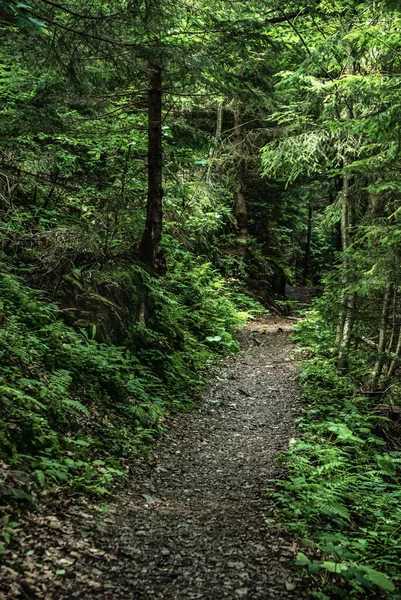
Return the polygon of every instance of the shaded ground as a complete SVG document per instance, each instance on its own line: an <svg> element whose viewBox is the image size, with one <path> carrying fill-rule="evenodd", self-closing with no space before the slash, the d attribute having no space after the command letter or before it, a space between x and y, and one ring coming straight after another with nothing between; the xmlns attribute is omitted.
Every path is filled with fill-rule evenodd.
<svg viewBox="0 0 401 600"><path fill-rule="evenodd" d="M288 300L297 301L297 308L302 309L307 308L311 303L313 299L321 294L321 288L314 286L307 286L309 287L301 286L292 287L287 285L286 290L286 296Z"/></svg>
<svg viewBox="0 0 401 600"><path fill-rule="evenodd" d="M42 598L46 600L107 598L119 600L198 599L214 600L243 598L257 600L303 598L304 593L299 573L292 567L291 561L297 550L296 542L272 520L272 507L263 495L268 481L279 474L273 457L286 446L295 432L294 419L299 410L299 403L296 367L290 360L292 349L289 339L292 320L271 317L250 325L242 334L244 355L227 360L225 369L212 381L204 392L199 409L175 420L168 434L156 445L151 462L138 469L137 475L118 501L102 509L79 501L53 500L45 510L27 515L25 528L1 572L0 599L23 598Z"/></svg>

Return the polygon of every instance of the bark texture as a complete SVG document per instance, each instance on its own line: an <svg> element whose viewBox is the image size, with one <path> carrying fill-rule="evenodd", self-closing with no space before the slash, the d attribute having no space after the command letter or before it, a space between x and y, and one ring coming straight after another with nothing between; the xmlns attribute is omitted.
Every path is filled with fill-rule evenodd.
<svg viewBox="0 0 401 600"><path fill-rule="evenodd" d="M311 251L312 229L312 223L313 209L311 204L309 202L308 209L307 235L304 257L303 276L303 281L305 285L309 275L309 267Z"/></svg>
<svg viewBox="0 0 401 600"><path fill-rule="evenodd" d="M238 252L240 256L244 258L247 250L248 234L248 223L247 204L244 189L244 172L245 168L243 156L242 114L240 107L236 107L234 114L234 130L236 153L238 157L237 162L237 180L234 192L235 208L235 215L237 224L238 234L237 238L238 244Z"/></svg>
<svg viewBox="0 0 401 600"><path fill-rule="evenodd" d="M396 368L400 363L401 349L401 328L400 328L396 347L393 359L390 364L387 373L387 380L390 380L394 373Z"/></svg>
<svg viewBox="0 0 401 600"><path fill-rule="evenodd" d="M215 142L215 146L210 147L209 156L209 165L206 178L207 183L211 185L212 181L213 161L217 153L217 147L221 137L222 131L224 111L224 105L221 101L218 106L217 113L216 125Z"/></svg>
<svg viewBox="0 0 401 600"><path fill-rule="evenodd" d="M338 321L336 339L336 344L338 351L338 367L341 369L346 369L348 362L348 355L350 347L352 330L354 321L356 305L356 293L349 290L352 279L351 268L348 251L352 243L354 223L355 223L353 189L353 182L346 168L353 161L353 156L347 156L344 160L344 165L343 188L341 194L341 204L342 208L341 221L341 235L343 259L343 290L340 311Z"/></svg>
<svg viewBox="0 0 401 600"><path fill-rule="evenodd" d="M153 64L149 64L148 95L148 187L145 229L139 247L139 257L141 261L154 268L156 264L156 258L159 244L162 237L162 219L163 215L162 200L163 196L162 177L162 70L160 66Z"/></svg>
<svg viewBox="0 0 401 600"><path fill-rule="evenodd" d="M381 375L383 370L387 337L388 323L389 313L391 301L392 287L390 284L386 290L383 302L379 334L378 349L378 353L371 376L370 387L374 392L377 389Z"/></svg>

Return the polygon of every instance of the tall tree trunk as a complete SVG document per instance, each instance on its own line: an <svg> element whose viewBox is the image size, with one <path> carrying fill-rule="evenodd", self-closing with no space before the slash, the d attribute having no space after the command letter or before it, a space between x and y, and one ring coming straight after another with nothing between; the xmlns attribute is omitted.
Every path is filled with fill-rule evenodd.
<svg viewBox="0 0 401 600"><path fill-rule="evenodd" d="M155 269L158 247L162 237L162 200L163 196L162 179L162 68L158 65L149 62L148 97L148 187L145 229L139 247L139 259L151 267Z"/></svg>
<svg viewBox="0 0 401 600"><path fill-rule="evenodd" d="M355 150L345 152L343 163L344 172L343 177L341 204L342 211L341 218L341 237L343 260L343 284L341 306L338 319L336 340L338 353L338 367L341 369L346 369L348 365L348 356L350 347L352 330L355 316L356 304L356 293L349 289L353 279L350 267L349 253L349 249L352 243L353 233L355 222L355 218L353 181L347 169L347 168L353 161L355 157ZM354 117L354 105L352 97L344 99L348 120L351 121ZM349 62L348 67L350 74L355 74L355 64L353 54L353 48L349 45ZM354 147L352 137L351 140L347 140L347 146Z"/></svg>
<svg viewBox="0 0 401 600"><path fill-rule="evenodd" d="M248 238L248 225L247 204L244 192L244 185L243 181L245 168L243 156L242 116L241 108L237 105L234 111L234 126L235 152L238 156L237 165L237 180L234 192L235 208L235 213L237 224L238 233L237 237L238 243L238 253L243 259L246 255Z"/></svg>
<svg viewBox="0 0 401 600"><path fill-rule="evenodd" d="M217 145L220 139L222 133L223 117L223 113L224 105L221 101L218 106L216 123L215 144ZM216 147L214 146L210 148L209 155L209 164L206 178L206 182L211 185L212 181L212 163L217 151Z"/></svg>
<svg viewBox="0 0 401 600"><path fill-rule="evenodd" d="M387 371L386 378L388 380L390 380L393 375L396 368L400 361L401 353L401 326L399 332L398 336L397 345L395 350L394 357L391 362Z"/></svg>
<svg viewBox="0 0 401 600"><path fill-rule="evenodd" d="M393 350L394 345L397 332L397 323L398 301L398 297L397 290L394 288L393 293L391 312L391 329L389 339L387 343L386 351L389 355Z"/></svg>
<svg viewBox="0 0 401 600"><path fill-rule="evenodd" d="M398 324L399 302L399 296L396 288L395 290L394 288L392 309L391 330L390 338L387 345L387 352L391 360L388 365L386 375L387 382L392 376L399 362L399 358L401 355L401 328Z"/></svg>
<svg viewBox="0 0 401 600"><path fill-rule="evenodd" d="M354 211L352 193L352 188L353 182L345 169L343 180L342 199L341 232L343 260L343 288L341 306L338 320L336 340L338 351L338 367L346 370L348 362L348 355L350 347L352 330L354 321L356 304L356 293L348 291L349 286L352 281L352 276L350 272L350 264L348 252L352 242L352 236L354 224ZM344 160L344 169L352 162L352 158L348 155Z"/></svg>
<svg viewBox="0 0 401 600"><path fill-rule="evenodd" d="M335 347L338 352L342 340L343 334L346 315L346 295L344 289L341 293L339 305L339 313L337 323L335 343Z"/></svg>
<svg viewBox="0 0 401 600"><path fill-rule="evenodd" d="M238 247L239 255L244 258L246 254L247 249L248 235L248 228L247 205L245 196L243 190L243 184L240 180L236 186L234 194L235 198L235 208L238 232L237 238L238 242Z"/></svg>
<svg viewBox="0 0 401 600"><path fill-rule="evenodd" d="M308 208L307 236L304 257L303 279L303 283L306 284L308 278L309 272L309 265L311 249L312 227L312 221L313 209L311 203L309 203Z"/></svg>
<svg viewBox="0 0 401 600"><path fill-rule="evenodd" d="M383 369L388 327L388 321L391 299L392 287L390 283L385 292L383 303L380 323L378 347L378 355L373 369L371 375L369 387L374 391L377 389L380 377Z"/></svg>
<svg viewBox="0 0 401 600"><path fill-rule="evenodd" d="M346 303L343 307L344 315L341 317L343 325L342 336L338 356L338 368L342 370L346 370L348 366L348 356L350 348L352 330L354 322L356 303L356 293L345 295Z"/></svg>

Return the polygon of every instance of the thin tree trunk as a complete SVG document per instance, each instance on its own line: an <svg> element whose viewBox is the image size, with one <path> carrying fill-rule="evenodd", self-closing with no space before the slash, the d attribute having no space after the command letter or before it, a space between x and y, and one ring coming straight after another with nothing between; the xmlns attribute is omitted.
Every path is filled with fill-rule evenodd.
<svg viewBox="0 0 401 600"><path fill-rule="evenodd" d="M386 343L387 339L388 321L391 299L392 286L389 284L385 292L382 309L379 333L378 350L377 358L371 374L369 388L374 391L377 389L380 377L383 369L384 363Z"/></svg>
<svg viewBox="0 0 401 600"><path fill-rule="evenodd" d="M223 102L220 102L218 107L217 114L215 140L216 146L219 141L221 136L222 131L223 117L223 109L224 107ZM216 148L211 146L209 153L209 164L206 179L207 183L211 185L212 179L212 161L216 154Z"/></svg>
<svg viewBox="0 0 401 600"><path fill-rule="evenodd" d="M338 319L336 340L338 351L338 367L343 370L347 368L348 360L348 355L350 347L352 330L355 316L356 300L356 293L348 291L349 286L352 281L348 251L352 242L352 235L354 223L354 215L352 193L352 182L349 175L345 170L343 179L342 200L341 231L343 262L343 287L341 307ZM344 168L353 161L350 156L344 158Z"/></svg>
<svg viewBox="0 0 401 600"><path fill-rule="evenodd" d="M398 295L396 289L393 293L393 298L391 312L391 331L389 339L386 350L389 353L391 353L393 349L397 329L396 325L397 321Z"/></svg>
<svg viewBox="0 0 401 600"><path fill-rule="evenodd" d="M243 179L244 175L244 161L242 155L243 150L242 123L242 116L240 107L236 106L234 113L234 122L235 152L239 157L237 167L237 183L234 191L235 209L235 213L237 224L238 233L237 237L239 254L243 259L246 255L248 238L248 225L247 204L244 189Z"/></svg>
<svg viewBox="0 0 401 600"><path fill-rule="evenodd" d="M353 231L355 223L354 202L352 195L353 182L347 170L348 165L352 163L355 156L355 151L349 151L344 154L343 169L344 167L341 201L342 208L341 221L341 238L343 261L343 284L341 308L338 319L336 340L338 353L338 368L345 370L348 365L348 356L350 347L352 330L355 316L356 302L356 293L349 290L352 278L348 251L352 243ZM345 103L348 119L351 121L354 117L354 111L353 100L348 98ZM348 69L351 74L355 74L355 64L353 56L353 50L351 46L349 48L349 60Z"/></svg>
<svg viewBox="0 0 401 600"><path fill-rule="evenodd" d="M397 366L398 363L399 365L399 360L401 356L401 327L400 327L397 344L395 352L396 359L395 357L391 362L387 371L386 378L388 381L392 377Z"/></svg>
<svg viewBox="0 0 401 600"><path fill-rule="evenodd" d="M306 244L304 257L303 280L304 286L306 283L308 278L309 272L309 265L311 249L312 227L312 221L313 209L311 204L309 202L308 209L307 235Z"/></svg>
<svg viewBox="0 0 401 600"><path fill-rule="evenodd" d="M347 302L344 308L345 312L343 319L342 339L341 339L338 357L338 368L342 370L346 370L348 366L348 356L350 348L352 330L354 322L356 305L356 293L346 295Z"/></svg>
<svg viewBox="0 0 401 600"><path fill-rule="evenodd" d="M340 306L337 324L336 333L335 343L335 347L338 351L339 346L340 346L343 335L345 321L346 315L346 295L344 289L341 294L340 302Z"/></svg>
<svg viewBox="0 0 401 600"><path fill-rule="evenodd" d="M235 207L238 231L237 239L238 241L238 247L239 253L241 257L245 257L247 249L248 233L247 205L245 196L243 192L243 186L242 182L238 182L237 186L235 190Z"/></svg>
<svg viewBox="0 0 401 600"><path fill-rule="evenodd" d="M138 252L140 260L149 266L155 269L158 247L162 237L162 201L163 195L162 178L162 67L149 62L148 97L148 187L145 229L140 243Z"/></svg>

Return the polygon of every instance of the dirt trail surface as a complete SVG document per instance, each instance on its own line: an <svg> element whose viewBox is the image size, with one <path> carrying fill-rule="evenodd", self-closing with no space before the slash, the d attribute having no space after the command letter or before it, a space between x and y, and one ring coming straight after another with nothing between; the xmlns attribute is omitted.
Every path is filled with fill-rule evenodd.
<svg viewBox="0 0 401 600"><path fill-rule="evenodd" d="M199 408L190 414L175 419L168 433L155 447L152 460L141 467L118 501L109 505L107 512L85 501L52 501L46 511L28 515L28 524L1 571L0 598L42 598L46 600L106 598L116 600L198 599L213 600L246 598L250 600L299 599L306 593L291 560L297 550L296 543L274 522L272 506L263 494L268 481L280 474L274 460L278 452L286 448L295 431L294 420L300 408L296 366L291 358L290 328L294 320L270 317L250 325L242 334L243 355L227 360L225 367L203 392Z"/></svg>

